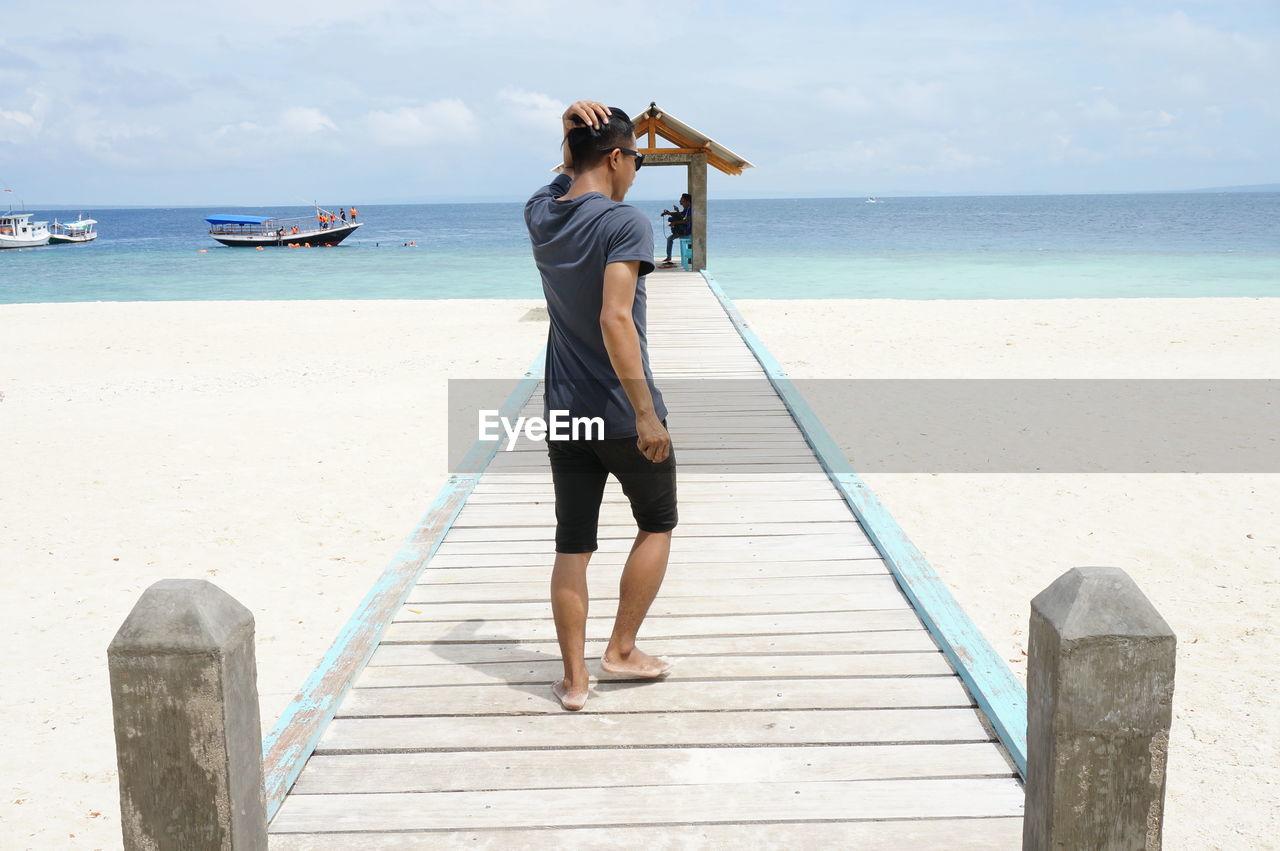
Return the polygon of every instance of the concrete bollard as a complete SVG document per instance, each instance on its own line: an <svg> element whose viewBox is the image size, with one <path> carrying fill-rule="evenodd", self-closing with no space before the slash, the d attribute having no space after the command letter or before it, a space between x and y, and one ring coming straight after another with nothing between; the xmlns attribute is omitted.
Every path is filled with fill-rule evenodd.
<svg viewBox="0 0 1280 851"><path fill-rule="evenodd" d="M145 591L111 642L108 653L119 775L123 837L125 849L267 849L267 840L253 618L249 610L208 581L171 579L157 582Z"/></svg>
<svg viewBox="0 0 1280 851"><path fill-rule="evenodd" d="M1023 849L1131 849L1157 851L1161 848L1166 766L1173 690L1176 636L1123 569L1085 566L1067 571L1032 601L1028 658L1028 763Z"/></svg>

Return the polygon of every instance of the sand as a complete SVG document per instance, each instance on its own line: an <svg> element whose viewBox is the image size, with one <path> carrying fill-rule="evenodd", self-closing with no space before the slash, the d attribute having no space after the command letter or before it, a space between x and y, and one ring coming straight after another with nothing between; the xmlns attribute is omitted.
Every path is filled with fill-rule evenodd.
<svg viewBox="0 0 1280 851"><path fill-rule="evenodd" d="M1117 566L1127 570L1176 632L1179 642L1167 795L1165 848L1279 848L1276 797L1280 789L1280 680L1274 661L1280 600L1280 475L867 474L863 477L942 578L975 623L1024 683L1028 601L1068 568L1089 565ZM788 373L794 378L1273 378L1280 375L1280 299L1009 300L1005 301L742 301L738 307Z"/></svg>
<svg viewBox="0 0 1280 851"><path fill-rule="evenodd" d="M6 698L0 708L7 745L0 753L0 848L113 848L121 846L106 651L110 638L142 591L158 578L208 578L250 608L256 618L261 716L268 730L440 489L446 477L443 421L448 377L520 377L545 341L546 323L519 321L534 302L478 301L77 304L0 306L0 632L8 652L0 663Z"/></svg>
<svg viewBox="0 0 1280 851"><path fill-rule="evenodd" d="M10 651L0 665L8 696L0 711L8 741L0 757L0 835L4 848L114 848L120 845L105 648L143 588L163 577L206 577L256 613L262 720L268 729L439 489L447 471L443 443L446 377L519 377L545 338L545 322L519 321L535 301L399 301L0 305L0 629ZM1277 711L1269 652L1275 645L1280 476L868 475L869 482L1001 654L1022 677L1028 600L1073 565L1108 564L1128 569L1180 636L1166 831L1167 848L1268 847L1275 835ZM983 302L798 301L742 302L743 313L792 375L817 377L1270 377L1280 372L1280 299Z"/></svg>

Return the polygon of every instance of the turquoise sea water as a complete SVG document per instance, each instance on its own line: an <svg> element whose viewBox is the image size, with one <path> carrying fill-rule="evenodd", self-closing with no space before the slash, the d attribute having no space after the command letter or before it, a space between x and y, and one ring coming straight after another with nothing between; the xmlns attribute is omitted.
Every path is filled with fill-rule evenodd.
<svg viewBox="0 0 1280 851"><path fill-rule="evenodd" d="M860 199L710 201L709 209L709 271L736 298L1010 298L1280 296L1280 193L888 198L874 205ZM304 208L132 209L82 211L99 220L100 239L92 244L0 251L0 303L165 300L444 298L538 298L541 293L523 226L522 203L394 206L360 205L365 228L335 248L245 250L222 247L208 237L202 216L217 211L300 216ZM658 201L631 203L653 215L658 255L665 251ZM74 219L79 210L39 210L40 218Z"/></svg>

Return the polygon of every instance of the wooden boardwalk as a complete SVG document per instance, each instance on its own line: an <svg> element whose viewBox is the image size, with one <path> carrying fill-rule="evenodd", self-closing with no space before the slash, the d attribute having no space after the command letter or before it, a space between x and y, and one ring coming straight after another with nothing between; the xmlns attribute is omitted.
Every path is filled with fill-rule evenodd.
<svg viewBox="0 0 1280 851"><path fill-rule="evenodd" d="M475 486L271 823L272 848L533 847L679 847L1020 848L1023 792L1013 764L823 468L758 363L701 275L667 271L648 277L651 363L667 400L678 465L680 518L666 582L641 633L641 647L678 660L672 677L657 683L600 678L583 713L561 712L548 687L561 673L547 593L554 531L553 502L544 446L528 445L497 454ZM611 624L619 573L635 532L625 498L611 479L601 516L600 547L588 575L593 592L587 651L593 676ZM541 414L540 393L525 408Z"/></svg>

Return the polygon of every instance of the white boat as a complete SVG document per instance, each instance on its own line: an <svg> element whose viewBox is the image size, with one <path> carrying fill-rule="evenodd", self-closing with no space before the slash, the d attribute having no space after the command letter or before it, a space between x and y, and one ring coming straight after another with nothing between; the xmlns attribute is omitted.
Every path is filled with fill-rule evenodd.
<svg viewBox="0 0 1280 851"><path fill-rule="evenodd" d="M41 222L31 222L33 214L27 213L10 213L0 215L0 249L35 247L47 245L50 239L50 234L47 221Z"/></svg>
<svg viewBox="0 0 1280 851"><path fill-rule="evenodd" d="M866 203L883 203L877 198L873 196L866 199Z"/></svg>
<svg viewBox="0 0 1280 851"><path fill-rule="evenodd" d="M50 231L49 240L50 244L65 244L90 242L97 238L98 234L95 228L96 220L92 219L85 219L81 213L75 222L61 223L56 220Z"/></svg>
<svg viewBox="0 0 1280 851"><path fill-rule="evenodd" d="M268 217L233 214L216 214L204 218L210 225L210 235L220 243L233 247L243 247L337 245L364 223L353 221L318 207L315 215L289 218Z"/></svg>

